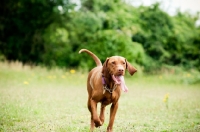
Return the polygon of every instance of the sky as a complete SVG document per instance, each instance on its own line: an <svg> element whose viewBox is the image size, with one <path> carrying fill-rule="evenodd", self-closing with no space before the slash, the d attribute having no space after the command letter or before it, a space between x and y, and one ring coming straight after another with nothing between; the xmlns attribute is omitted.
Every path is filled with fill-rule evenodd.
<svg viewBox="0 0 200 132"><path fill-rule="evenodd" d="M195 12L200 12L200 0L125 0L131 3L133 4L131 5L138 6L142 4L147 6L152 4L153 3L157 2L161 2L161 6L163 10L167 12L171 15L174 15L175 14L177 9L178 9L182 12L188 11L193 14L197 13Z"/></svg>
<svg viewBox="0 0 200 132"><path fill-rule="evenodd" d="M184 12L186 11L190 13L191 14L196 14L198 11L200 14L200 0L124 0L130 3L134 6L138 6L142 4L146 6L148 6L152 4L152 3L159 2L161 3L161 7L164 11L168 12L168 14L172 15L172 16L176 14L177 10L181 10L179 11ZM195 25L200 26L200 15L199 13L199 18L196 22Z"/></svg>
<svg viewBox="0 0 200 132"><path fill-rule="evenodd" d="M161 8L165 11L169 13L167 14L174 15L175 15L178 9L179 10L182 12L185 12L186 11L190 13L191 14L196 14L198 12L200 13L200 0L123 0L125 1L132 4L134 6L138 6L142 4L146 6L148 6L156 2L160 2L161 4ZM77 8L78 9L79 9L81 5L80 0L70 0L72 1L78 5ZM196 22L197 25L200 25L200 20L199 18ZM200 14L199 15L200 18Z"/></svg>
<svg viewBox="0 0 200 132"><path fill-rule="evenodd" d="M168 12L170 15L174 15L175 14L177 9L181 9L179 10L183 12L185 11L189 11L190 13L195 14L198 12L200 12L200 0L123 0L125 1L132 4L134 6L138 6L142 4L147 6L151 5L151 4L156 2L160 2L164 11ZM77 9L79 9L81 4L80 5L80 0L70 0L73 2L77 4Z"/></svg>

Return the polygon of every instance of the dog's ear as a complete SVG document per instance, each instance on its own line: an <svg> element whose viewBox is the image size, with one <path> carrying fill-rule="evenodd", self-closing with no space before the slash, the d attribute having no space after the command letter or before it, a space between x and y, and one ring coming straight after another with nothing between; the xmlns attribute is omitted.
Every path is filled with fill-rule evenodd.
<svg viewBox="0 0 200 132"><path fill-rule="evenodd" d="M134 67L125 59L126 63L126 68L130 74L131 75L133 75L136 71L137 73L137 69Z"/></svg>
<svg viewBox="0 0 200 132"><path fill-rule="evenodd" d="M103 64L102 73L103 75L107 73L107 64L109 60L109 58L107 58L105 62Z"/></svg>

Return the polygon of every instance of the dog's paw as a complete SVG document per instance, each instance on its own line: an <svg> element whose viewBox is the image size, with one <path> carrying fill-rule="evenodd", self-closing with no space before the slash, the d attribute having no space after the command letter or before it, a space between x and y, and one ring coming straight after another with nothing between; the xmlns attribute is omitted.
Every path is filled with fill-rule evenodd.
<svg viewBox="0 0 200 132"><path fill-rule="evenodd" d="M102 126L102 122L100 120L98 121L94 121L95 125L95 127L99 127Z"/></svg>

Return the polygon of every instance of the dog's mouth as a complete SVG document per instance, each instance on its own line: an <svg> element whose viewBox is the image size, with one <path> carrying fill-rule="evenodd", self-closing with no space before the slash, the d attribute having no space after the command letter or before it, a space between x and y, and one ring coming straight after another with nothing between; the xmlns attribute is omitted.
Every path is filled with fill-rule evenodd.
<svg viewBox="0 0 200 132"><path fill-rule="evenodd" d="M117 84L121 84L122 80L123 75L122 77L122 75L117 75L119 76L112 75L112 77L113 81Z"/></svg>
<svg viewBox="0 0 200 132"><path fill-rule="evenodd" d="M124 76L120 75L118 76L112 75L112 78L115 83L116 84L120 84L121 88L124 92L127 92L128 90L127 86L125 84Z"/></svg>

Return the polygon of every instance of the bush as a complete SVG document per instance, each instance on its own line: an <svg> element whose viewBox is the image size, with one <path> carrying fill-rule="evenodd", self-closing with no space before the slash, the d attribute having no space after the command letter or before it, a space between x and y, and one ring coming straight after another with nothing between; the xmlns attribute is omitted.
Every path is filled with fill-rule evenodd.
<svg viewBox="0 0 200 132"><path fill-rule="evenodd" d="M3 2L0 6L0 9L3 15L1 15L0 32L0 53L9 60L18 60L27 63L43 64L47 66L74 67L84 67L88 69L92 68L95 64L93 60L88 55L84 54L78 55L78 51L82 48L86 48L92 51L100 58L102 62L105 61L106 57L117 55L124 56L130 62L142 67L142 69L149 72L162 69L162 66L167 65L175 65L183 67L187 69L195 69L200 70L200 55L199 51L200 47L200 27L195 25L197 19L199 19L199 15L193 16L187 13L183 13L177 12L176 16L170 16L165 12L160 9L159 2L147 7L142 6L138 7L134 7L125 3L121 0L109 1L111 0L81 0L82 4L81 8L75 11L74 4L67 0L65 1L60 0L56 1L29 1L19 0L16 2L8 1L7 3Z"/></svg>

